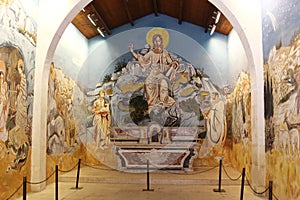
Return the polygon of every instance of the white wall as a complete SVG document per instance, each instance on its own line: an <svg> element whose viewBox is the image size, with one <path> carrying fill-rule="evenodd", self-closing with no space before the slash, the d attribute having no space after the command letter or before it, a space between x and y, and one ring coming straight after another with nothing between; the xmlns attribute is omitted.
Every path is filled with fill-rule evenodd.
<svg viewBox="0 0 300 200"><path fill-rule="evenodd" d="M31 182L38 182L46 179L46 144L47 106L48 82L50 66L56 47L63 33L68 25L78 12L88 4L92 0L40 0L39 5L37 41L35 64L34 102L33 109L32 136L32 152L31 161L32 165L31 170ZM43 184L33 185L31 187L33 191L39 191L46 187L44 182Z"/></svg>
<svg viewBox="0 0 300 200"><path fill-rule="evenodd" d="M266 173L265 154L264 111L264 90L263 67L262 29L261 6L261 0L246 1L234 0L208 0L212 3L224 14L238 34L244 48L247 58L251 80L251 119L252 141L252 184L255 189L261 190L265 189L265 175Z"/></svg>
<svg viewBox="0 0 300 200"><path fill-rule="evenodd" d="M54 54L53 60L56 67L58 67L62 68L62 70L66 75L74 80L76 80L76 79L81 67L86 60L88 56L88 42L87 38L83 35L81 33L73 24L69 24L63 34L59 42Z"/></svg>
<svg viewBox="0 0 300 200"><path fill-rule="evenodd" d="M232 80L237 80L239 73L241 70L247 72L249 72L248 63L247 57L243 46L239 37L236 31L233 29L230 33L228 37L228 49L229 69L229 73L231 76Z"/></svg>

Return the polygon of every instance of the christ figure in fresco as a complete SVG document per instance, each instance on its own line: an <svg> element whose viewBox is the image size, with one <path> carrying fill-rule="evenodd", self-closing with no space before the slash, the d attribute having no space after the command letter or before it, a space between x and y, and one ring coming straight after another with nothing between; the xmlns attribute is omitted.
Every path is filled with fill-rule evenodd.
<svg viewBox="0 0 300 200"><path fill-rule="evenodd" d="M169 53L165 48L167 44L168 38L168 33L165 29L161 28L153 28L148 32L147 37L147 43L152 44L152 48L149 52L144 55L134 52L133 48L133 44L129 44L129 49L133 56L138 62L141 66L143 70L150 68L150 72L148 76L145 81L145 89L146 97L148 105L148 113L150 113L153 107L157 105L161 105L165 109L170 107L176 102L169 94L171 86L171 82L174 81L176 73L179 67L178 62L172 59Z"/></svg>

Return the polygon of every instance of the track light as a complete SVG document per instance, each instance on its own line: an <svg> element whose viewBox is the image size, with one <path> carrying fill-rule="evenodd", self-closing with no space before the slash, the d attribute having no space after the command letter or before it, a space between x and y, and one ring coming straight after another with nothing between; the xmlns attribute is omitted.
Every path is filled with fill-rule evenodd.
<svg viewBox="0 0 300 200"><path fill-rule="evenodd" d="M215 23L214 25L212 25L210 33L210 35L214 35L213 34L215 31L216 27Z"/></svg>
<svg viewBox="0 0 300 200"><path fill-rule="evenodd" d="M93 14L88 14L87 17L91 23L95 26L97 26L97 25L93 18L91 17L95 15Z"/></svg>
<svg viewBox="0 0 300 200"><path fill-rule="evenodd" d="M103 32L100 27L97 27L97 31L99 32L102 37L106 37L105 36Z"/></svg>
<svg viewBox="0 0 300 200"><path fill-rule="evenodd" d="M221 14L221 12L219 11L216 12L215 10L214 13L216 16L211 17L214 19L215 19L215 23L216 25L219 21Z"/></svg>

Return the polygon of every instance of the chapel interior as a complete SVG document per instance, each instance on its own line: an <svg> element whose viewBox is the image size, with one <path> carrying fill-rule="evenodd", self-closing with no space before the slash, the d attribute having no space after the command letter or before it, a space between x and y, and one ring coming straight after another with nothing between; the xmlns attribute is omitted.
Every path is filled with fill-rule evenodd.
<svg viewBox="0 0 300 200"><path fill-rule="evenodd" d="M234 0L67 0L0 0L0 183L0 199L192 199L300 199L300 138L300 23L299 19L300 0L256 0L245 2Z"/></svg>

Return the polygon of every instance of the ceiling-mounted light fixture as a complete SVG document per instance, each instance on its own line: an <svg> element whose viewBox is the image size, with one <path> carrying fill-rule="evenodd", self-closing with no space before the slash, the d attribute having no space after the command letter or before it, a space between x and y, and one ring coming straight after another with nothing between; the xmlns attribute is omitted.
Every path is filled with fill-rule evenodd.
<svg viewBox="0 0 300 200"><path fill-rule="evenodd" d="M93 14L88 14L87 17L91 23L95 26L97 26L97 25L93 18L91 17L95 15Z"/></svg>
<svg viewBox="0 0 300 200"><path fill-rule="evenodd" d="M97 27L97 31L99 32L102 37L106 37L105 36L103 32L100 27Z"/></svg>
<svg viewBox="0 0 300 200"><path fill-rule="evenodd" d="M219 11L216 12L215 10L214 13L216 16L211 17L214 19L215 19L215 23L216 25L219 21L221 14L221 12Z"/></svg>
<svg viewBox="0 0 300 200"><path fill-rule="evenodd" d="M210 35L214 35L213 34L215 31L216 27L215 23L211 28Z"/></svg>

